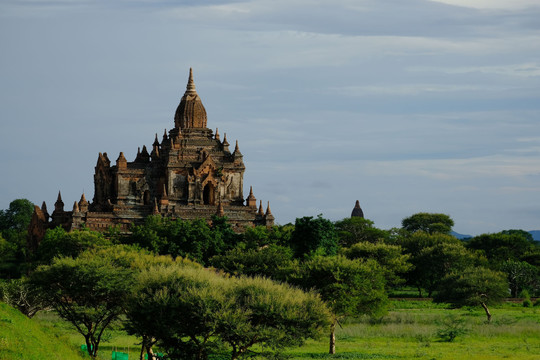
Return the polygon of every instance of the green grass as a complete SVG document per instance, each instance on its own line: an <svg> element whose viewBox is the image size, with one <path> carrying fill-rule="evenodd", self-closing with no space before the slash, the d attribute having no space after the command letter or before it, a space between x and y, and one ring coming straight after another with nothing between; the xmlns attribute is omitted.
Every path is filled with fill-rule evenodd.
<svg viewBox="0 0 540 360"><path fill-rule="evenodd" d="M337 355L328 355L328 337L310 341L302 347L288 350L283 353L292 360L311 359L406 359L447 360L464 359L487 360L503 359L540 360L540 307L525 308L520 304L507 303L490 309L493 315L492 323L487 325L485 314L481 308L451 309L447 304L435 304L429 301L391 301L388 314L382 318L374 319L363 317L346 321L341 328L337 328ZM75 331L70 324L60 319L53 313L39 313L35 319L29 320L11 308L6 314L7 305L3 305L0 317L0 360L23 359L39 360L44 359L81 359L80 352L74 350L83 343L83 337ZM111 359L111 350L128 352L131 360L137 360L140 349L139 340L124 333L118 323L100 346L98 360ZM449 314L463 320L466 332L457 336L453 342L443 342L437 336L437 332ZM29 357L13 356L13 345L10 356L4 355L5 342L22 337L26 343L17 346L22 349L41 346L50 343L51 337L63 346L55 345L33 353ZM68 348L70 355L56 355L59 348ZM40 331L40 338L36 337L30 327L37 327ZM49 356L53 351L56 356ZM6 332L5 324L9 325Z"/></svg>
<svg viewBox="0 0 540 360"><path fill-rule="evenodd" d="M18 311L5 304L0 302L0 360L48 360L52 359L65 360L70 360L85 359L81 355L79 351L72 346L66 345L66 337L61 333L32 319L29 319Z"/></svg>
<svg viewBox="0 0 540 360"><path fill-rule="evenodd" d="M513 359L534 360L540 359L540 309L524 308L518 304L505 304L491 309L493 319L491 324L487 324L485 314L481 308L450 309L445 305L439 305L424 301L418 302L394 301L387 316L375 320L365 317L348 322L344 327L337 330L337 354L333 356L329 355L327 342L323 340L310 342L301 348L292 350L286 353L293 359L436 359L440 360L469 359L487 360L496 359ZM464 320L466 333L458 336L453 342L445 342L437 337L437 330L443 327L442 323L449 313ZM415 302L418 307L414 308Z"/></svg>
<svg viewBox="0 0 540 360"><path fill-rule="evenodd" d="M122 329L120 324L113 324L110 330L106 331L99 346L97 359L102 360L110 360L112 356L112 351L124 352L129 354L129 359L139 359L140 349L140 340L133 336L127 334ZM63 334L66 341L71 347L78 348L84 344L84 338L75 329L70 323L65 321L60 318L53 312L41 312L36 315L36 321L44 326L48 326L53 328L58 332Z"/></svg>

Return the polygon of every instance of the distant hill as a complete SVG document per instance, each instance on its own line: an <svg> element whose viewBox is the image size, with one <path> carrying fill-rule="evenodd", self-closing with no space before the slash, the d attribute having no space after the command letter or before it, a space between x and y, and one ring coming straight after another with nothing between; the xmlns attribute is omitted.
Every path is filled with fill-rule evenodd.
<svg viewBox="0 0 540 360"><path fill-rule="evenodd" d="M70 346L67 339L59 337L49 328L44 327L33 319L29 319L17 310L0 301L0 360L11 360L15 359L26 360L47 360L52 358L60 360L68 360L85 359L80 351L74 347Z"/></svg>
<svg viewBox="0 0 540 360"><path fill-rule="evenodd" d="M474 236L462 234L453 231L452 230L451 235L454 236L459 239L465 239L473 237ZM531 230L533 231L529 231L535 241L540 241L540 230Z"/></svg>
<svg viewBox="0 0 540 360"><path fill-rule="evenodd" d="M529 232L533 237L534 240L539 241L540 241L540 230L531 230L533 231L529 231Z"/></svg>
<svg viewBox="0 0 540 360"><path fill-rule="evenodd" d="M451 231L450 235L451 235L459 239L465 239L473 237L470 235L461 234L454 231Z"/></svg>

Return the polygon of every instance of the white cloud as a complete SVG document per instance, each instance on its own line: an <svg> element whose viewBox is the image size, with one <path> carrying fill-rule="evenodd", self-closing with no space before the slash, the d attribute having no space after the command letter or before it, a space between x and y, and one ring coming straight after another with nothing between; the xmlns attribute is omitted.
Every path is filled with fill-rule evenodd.
<svg viewBox="0 0 540 360"><path fill-rule="evenodd" d="M539 5L537 0L430 0L430 1L442 3L452 5L471 8L480 9L510 10L525 9L533 7L538 7Z"/></svg>
<svg viewBox="0 0 540 360"><path fill-rule="evenodd" d="M535 62L524 63L503 65L492 65L478 66L464 67L458 66L450 68L447 67L443 68L413 67L408 70L415 71L434 71L443 72L449 74L456 74L479 73L501 75L519 77L536 77L540 76L540 64ZM540 39L536 40L540 41Z"/></svg>

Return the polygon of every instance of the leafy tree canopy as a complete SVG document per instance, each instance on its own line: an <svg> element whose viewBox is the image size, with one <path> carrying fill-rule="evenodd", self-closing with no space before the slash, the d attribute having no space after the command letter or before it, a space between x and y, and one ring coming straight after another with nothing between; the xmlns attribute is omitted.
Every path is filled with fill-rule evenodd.
<svg viewBox="0 0 540 360"><path fill-rule="evenodd" d="M278 280L284 280L292 265L293 260L292 251L290 248L275 245L266 247L259 249L245 249L236 248L221 255L214 256L210 261L211 265L228 273L233 275L262 276Z"/></svg>
<svg viewBox="0 0 540 360"><path fill-rule="evenodd" d="M324 255L333 255L337 254L338 244L338 238L333 224L330 220L326 219L319 215L317 218L309 217L296 218L295 225L291 240L291 247L292 247L296 257L308 256L317 254Z"/></svg>
<svg viewBox="0 0 540 360"><path fill-rule="evenodd" d="M130 236L125 241L130 244L134 244L159 254L169 254L174 257L180 256L189 258L203 264L207 263L212 256L219 254L233 247L238 239L238 235L234 232L225 218L213 217L213 225L211 226L204 220L200 220L189 221L180 219L172 220L158 215L146 217L144 225L134 227Z"/></svg>
<svg viewBox="0 0 540 360"><path fill-rule="evenodd" d="M8 209L4 210L0 210L0 231L4 231L10 229L18 231L25 231L28 227L33 213L34 207L33 203L26 199L16 199L11 202Z"/></svg>
<svg viewBox="0 0 540 360"><path fill-rule="evenodd" d="M521 291L526 290L533 295L540 293L540 270L536 267L524 261L508 260L502 263L500 270L506 273L509 284L512 297L518 297Z"/></svg>
<svg viewBox="0 0 540 360"><path fill-rule="evenodd" d="M490 262L496 265L508 260L521 260L521 258L538 249L538 244L528 236L526 236L522 231L508 230L499 233L489 234L484 234L474 237L465 244L469 248L483 251Z"/></svg>
<svg viewBox="0 0 540 360"><path fill-rule="evenodd" d="M349 259L373 259L381 266L385 274L386 284L389 286L394 286L403 283L405 280L400 277L412 269L412 265L408 262L410 255L406 254L403 254L403 249L397 245L390 245L382 243L360 242L354 244L349 248L345 248L341 250L341 253Z"/></svg>
<svg viewBox="0 0 540 360"><path fill-rule="evenodd" d="M437 233L449 234L454 226L454 221L448 215L439 213L421 213L417 213L413 215L402 220L402 228L410 232L422 231L430 234Z"/></svg>
<svg viewBox="0 0 540 360"><path fill-rule="evenodd" d="M315 289L330 308L333 314L330 338L330 354L335 353L335 327L339 319L348 316L356 316L365 314L377 316L382 314L386 311L387 297L385 290L384 272L376 261L369 259L364 261L348 259L342 256L317 256L312 259L306 261L300 265L299 271L295 278L291 278L289 281L300 286L305 289Z"/></svg>
<svg viewBox="0 0 540 360"><path fill-rule="evenodd" d="M488 309L487 305L500 303L504 297L508 295L508 283L504 274L484 267L470 267L460 272L454 272L444 277L441 281L439 288L434 297L434 301L439 302L447 302L459 306L476 306L481 305L485 310L488 322L491 321L491 314Z"/></svg>
<svg viewBox="0 0 540 360"><path fill-rule="evenodd" d="M34 206L28 199L16 199L11 202L8 209L4 210L0 210L0 278L18 278L25 273L26 249L26 241L27 229L29 225L33 211Z"/></svg>
<svg viewBox="0 0 540 360"><path fill-rule="evenodd" d="M205 269L173 266L151 268L147 271L140 273L138 284L128 307L128 328L130 332L143 337L149 346L158 341L171 358L194 359L207 359L210 354L218 349L222 349L221 342L229 344L231 348L230 358L234 359L250 353L253 346L260 343L264 349L278 350L286 346L299 345L307 338L317 336L321 328L328 323L328 311L320 299L314 293L305 293L297 289L260 278L236 277L228 278Z"/></svg>
<svg viewBox="0 0 540 360"><path fill-rule="evenodd" d="M95 231L91 231L87 229L79 230L75 230L68 232L60 227L52 229L48 229L38 248L35 256L39 263L43 264L47 264L51 263L52 259L56 257L76 257L86 249L108 246L112 245L110 240L106 239L103 234Z"/></svg>
<svg viewBox="0 0 540 360"><path fill-rule="evenodd" d="M51 265L40 266L32 275L31 281L45 297L49 305L55 309L61 317L73 324L79 333L84 336L89 353L92 358L96 357L101 339L104 331L123 311L127 296L134 284L133 273L131 269L117 266L106 256L82 256L75 259L68 257L54 259Z"/></svg>
<svg viewBox="0 0 540 360"><path fill-rule="evenodd" d="M335 223L335 228L339 238L339 245L343 247L349 247L356 243L363 242L369 242L374 243L383 241L390 235L387 231L376 228L371 220L359 217L349 217Z"/></svg>

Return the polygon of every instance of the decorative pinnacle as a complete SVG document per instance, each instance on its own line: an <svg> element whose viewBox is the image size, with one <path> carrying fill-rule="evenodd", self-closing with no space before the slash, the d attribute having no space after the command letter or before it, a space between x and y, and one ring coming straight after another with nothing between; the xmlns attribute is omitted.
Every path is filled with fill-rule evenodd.
<svg viewBox="0 0 540 360"><path fill-rule="evenodd" d="M83 191L80 201L81 203L86 204L87 202L87 200L86 200L84 192Z"/></svg>
<svg viewBox="0 0 540 360"><path fill-rule="evenodd" d="M218 130L218 128L216 128L215 138L216 140L220 140L220 136Z"/></svg>
<svg viewBox="0 0 540 360"><path fill-rule="evenodd" d="M155 140L153 144L154 146L159 145L159 142L157 132L155 135Z"/></svg>
<svg viewBox="0 0 540 360"><path fill-rule="evenodd" d="M59 191L57 199L57 202L62 202L61 193L60 191Z"/></svg>
<svg viewBox="0 0 540 360"><path fill-rule="evenodd" d="M162 199L168 199L167 193L166 186L167 185L163 184L163 188Z"/></svg>
<svg viewBox="0 0 540 360"><path fill-rule="evenodd" d="M263 207L262 204L262 200L260 200L260 204L258 212L258 215L262 215L260 216L264 215Z"/></svg>
<svg viewBox="0 0 540 360"><path fill-rule="evenodd" d="M267 215L265 216L272 215L269 203L269 200L268 202L266 214Z"/></svg>
<svg viewBox="0 0 540 360"><path fill-rule="evenodd" d="M229 146L229 144L226 137L226 133L224 133L224 139L222 144L224 145L222 146Z"/></svg>
<svg viewBox="0 0 540 360"><path fill-rule="evenodd" d="M236 140L236 144L234 152L239 153L240 152L239 149L238 140Z"/></svg>
<svg viewBox="0 0 540 360"><path fill-rule="evenodd" d="M75 200L73 207L73 212L79 212L79 207L77 202Z"/></svg>
<svg viewBox="0 0 540 360"><path fill-rule="evenodd" d="M159 214L158 203L157 205L157 200L154 196L154 206L153 213L154 215Z"/></svg>
<svg viewBox="0 0 540 360"><path fill-rule="evenodd" d="M196 91L194 82L193 77L193 73L192 68L190 68L190 72L188 82L186 89L186 93L189 93L196 94Z"/></svg>

